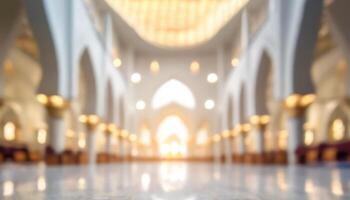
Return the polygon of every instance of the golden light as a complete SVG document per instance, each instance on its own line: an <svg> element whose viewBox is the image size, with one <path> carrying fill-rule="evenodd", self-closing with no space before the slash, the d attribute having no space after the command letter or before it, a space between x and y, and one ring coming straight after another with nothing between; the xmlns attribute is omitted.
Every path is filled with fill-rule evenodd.
<svg viewBox="0 0 350 200"><path fill-rule="evenodd" d="M314 132L311 130L306 130L305 132L304 141L305 145L309 145L308 146L313 144L314 140Z"/></svg>
<svg viewBox="0 0 350 200"><path fill-rule="evenodd" d="M189 137L189 133L187 127L179 116L175 115L171 115L164 118L159 125L157 132L157 140L159 147L160 152L159 152L161 157L172 158L176 158L183 157L187 155L187 148Z"/></svg>
<svg viewBox="0 0 350 200"><path fill-rule="evenodd" d="M300 104L302 104L300 105L304 107L308 106L314 102L316 98L316 95L312 94L308 94L303 96L302 96Z"/></svg>
<svg viewBox="0 0 350 200"><path fill-rule="evenodd" d="M345 135L345 128L346 130L344 123L341 119L335 119L332 124L331 127L331 131L332 137L335 141L339 141L343 139L344 139Z"/></svg>
<svg viewBox="0 0 350 200"><path fill-rule="evenodd" d="M45 129L39 129L37 133L37 142L40 144L44 144L46 143L47 135L47 130Z"/></svg>
<svg viewBox="0 0 350 200"><path fill-rule="evenodd" d="M119 58L115 58L113 61L113 65L117 68L121 67L122 63L121 59Z"/></svg>
<svg viewBox="0 0 350 200"><path fill-rule="evenodd" d="M192 46L202 43L210 39L233 17L247 4L249 0L227 0L221 1L205 0L197 1L167 0L168 1L160 0L140 0L136 1L126 0L106 0L107 3L130 25L141 38L157 46L175 47Z"/></svg>
<svg viewBox="0 0 350 200"><path fill-rule="evenodd" d="M82 177L78 179L78 186L79 190L85 190L86 186L86 182L85 178Z"/></svg>
<svg viewBox="0 0 350 200"><path fill-rule="evenodd" d="M129 132L127 130L123 129L121 132L121 137L126 138L129 136Z"/></svg>
<svg viewBox="0 0 350 200"><path fill-rule="evenodd" d="M218 134L215 134L213 137L213 141L216 142L220 142L221 138L222 137Z"/></svg>
<svg viewBox="0 0 350 200"><path fill-rule="evenodd" d="M49 97L49 101L53 106L58 107L63 107L65 103L65 100L61 97L57 95L54 95Z"/></svg>
<svg viewBox="0 0 350 200"><path fill-rule="evenodd" d="M10 75L13 71L13 69L14 69L12 60L8 59L6 59L4 63L4 71L6 75Z"/></svg>
<svg viewBox="0 0 350 200"><path fill-rule="evenodd" d="M151 143L151 134L148 128L143 128L141 131L140 136L140 140L143 145L150 145Z"/></svg>
<svg viewBox="0 0 350 200"><path fill-rule="evenodd" d="M204 108L207 110L212 110L215 106L215 102L211 99L207 99L209 100L206 100L204 104Z"/></svg>
<svg viewBox="0 0 350 200"><path fill-rule="evenodd" d="M339 172L340 171L332 171L331 176L331 190L334 195L338 196L342 196L344 195L344 191L343 186L341 180L341 176Z"/></svg>
<svg viewBox="0 0 350 200"><path fill-rule="evenodd" d="M203 145L207 143L208 141L208 133L207 129L201 129L198 133L196 139L196 144L199 145Z"/></svg>
<svg viewBox="0 0 350 200"><path fill-rule="evenodd" d="M150 69L152 73L158 73L160 70L160 66L158 62L156 61L152 61L150 65Z"/></svg>
<svg viewBox="0 0 350 200"><path fill-rule="evenodd" d="M3 128L4 139L8 141L12 141L15 140L16 134L16 128L14 123L12 122L9 122L5 123L5 124Z"/></svg>
<svg viewBox="0 0 350 200"><path fill-rule="evenodd" d="M237 58L233 58L231 61L232 68L233 67L237 67L239 64L239 59Z"/></svg>
<svg viewBox="0 0 350 200"><path fill-rule="evenodd" d="M129 137L129 140L132 142L136 142L137 138L137 136L133 134L132 133Z"/></svg>
<svg viewBox="0 0 350 200"><path fill-rule="evenodd" d="M231 137L230 136L231 134L229 130L225 130L224 132L223 130L222 137L225 138Z"/></svg>
<svg viewBox="0 0 350 200"><path fill-rule="evenodd" d="M131 79L131 82L136 84L140 82L141 82L142 78L140 74L138 73L133 73L131 76L130 81Z"/></svg>
<svg viewBox="0 0 350 200"><path fill-rule="evenodd" d="M288 144L287 145L288 139L288 132L286 130L282 130L279 132L278 139L278 145L279 149L283 149L282 150L286 149Z"/></svg>
<svg viewBox="0 0 350 200"><path fill-rule="evenodd" d="M253 125L265 125L269 123L270 119L271 118L267 115L255 115L250 118L250 123Z"/></svg>
<svg viewBox="0 0 350 200"><path fill-rule="evenodd" d="M45 191L46 189L46 181L44 177L42 176L40 176L37 181L37 187L38 191Z"/></svg>
<svg viewBox="0 0 350 200"><path fill-rule="evenodd" d="M42 94L38 94L36 97L38 102L44 105L46 105L48 102L48 97L46 95Z"/></svg>
<svg viewBox="0 0 350 200"><path fill-rule="evenodd" d="M200 65L197 61L193 61L190 66L190 69L193 74L197 74L198 73L200 69Z"/></svg>
<svg viewBox="0 0 350 200"><path fill-rule="evenodd" d="M80 133L78 141L78 145L80 149L84 149L86 146L86 140L83 133Z"/></svg>
<svg viewBox="0 0 350 200"><path fill-rule="evenodd" d="M96 115L80 115L79 118L79 120L81 123L93 125L97 125L99 122L99 117Z"/></svg>
<svg viewBox="0 0 350 200"><path fill-rule="evenodd" d="M73 138L75 134L75 132L73 130L69 129L66 131L66 137L71 138Z"/></svg>
<svg viewBox="0 0 350 200"><path fill-rule="evenodd" d="M12 196L14 192L14 183L11 181L7 181L3 182L3 196L5 197Z"/></svg>
<svg viewBox="0 0 350 200"><path fill-rule="evenodd" d="M209 83L216 83L218 81L218 77L216 73L210 73L209 75L208 73L207 80Z"/></svg>
<svg viewBox="0 0 350 200"><path fill-rule="evenodd" d="M313 193L315 191L315 187L311 179L307 179L305 182L304 189L306 193Z"/></svg>
<svg viewBox="0 0 350 200"><path fill-rule="evenodd" d="M247 123L242 125L242 130L247 133L248 132L251 130L251 125Z"/></svg>

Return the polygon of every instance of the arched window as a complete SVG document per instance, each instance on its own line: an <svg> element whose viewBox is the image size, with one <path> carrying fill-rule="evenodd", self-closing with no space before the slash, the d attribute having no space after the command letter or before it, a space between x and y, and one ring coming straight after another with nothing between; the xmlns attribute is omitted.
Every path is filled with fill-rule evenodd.
<svg viewBox="0 0 350 200"><path fill-rule="evenodd" d="M160 124L157 131L157 139L159 144L160 150L160 154L161 156L170 157L180 157L186 155L187 153L188 130L181 118L175 115L171 115L171 116L166 117Z"/></svg>
<svg viewBox="0 0 350 200"><path fill-rule="evenodd" d="M158 109L167 105L171 103L175 103L187 108L192 109L195 107L195 100L193 94L189 88L186 85L179 81L175 79L171 79L162 85L156 92L153 97L152 102L152 106L154 109Z"/></svg>

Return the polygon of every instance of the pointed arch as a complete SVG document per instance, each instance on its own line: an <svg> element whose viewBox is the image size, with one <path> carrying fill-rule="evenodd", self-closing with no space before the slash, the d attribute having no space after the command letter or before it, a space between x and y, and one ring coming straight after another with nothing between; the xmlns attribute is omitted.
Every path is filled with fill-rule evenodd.
<svg viewBox="0 0 350 200"><path fill-rule="evenodd" d="M152 99L152 106L154 109L158 109L163 107L172 103L175 103L189 109L194 109L196 104L194 96L190 88L181 82L175 79L171 79L159 87L155 93Z"/></svg>
<svg viewBox="0 0 350 200"><path fill-rule="evenodd" d="M97 112L97 80L95 76L93 65L91 59L90 52L86 49L85 49L82 54L80 60L80 70L81 76L80 76L83 80L83 86L84 92L82 93L81 94L84 101L84 105L82 109L82 113L85 114L96 114Z"/></svg>
<svg viewBox="0 0 350 200"><path fill-rule="evenodd" d="M110 79L107 81L106 88L106 95L105 112L105 117L108 122L113 123L115 122L115 113L114 96L114 92L112 82Z"/></svg>
<svg viewBox="0 0 350 200"><path fill-rule="evenodd" d="M273 64L272 59L269 53L265 50L263 50L257 70L256 77L256 79L254 89L254 95L253 99L254 103L254 114L259 115L264 115L268 114L268 105L267 105L269 98L267 94L267 91L273 88L269 88L270 80L273 76L272 77L273 68Z"/></svg>

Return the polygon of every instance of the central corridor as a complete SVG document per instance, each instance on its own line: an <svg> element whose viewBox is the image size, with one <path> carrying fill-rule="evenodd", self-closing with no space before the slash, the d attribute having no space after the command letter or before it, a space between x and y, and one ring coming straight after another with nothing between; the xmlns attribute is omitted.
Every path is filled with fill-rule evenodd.
<svg viewBox="0 0 350 200"><path fill-rule="evenodd" d="M344 167L315 167L257 166L224 165L200 162L174 162L146 162L98 165L94 167L90 166L71 166L49 167L41 164L28 166L9 164L0 167L1 199L33 199L37 200L46 199L63 199L67 200L74 199L88 199L105 200L109 199L128 200L234 200L243 200L296 199L301 200L305 199L316 200L349 199L350 181L350 168Z"/></svg>

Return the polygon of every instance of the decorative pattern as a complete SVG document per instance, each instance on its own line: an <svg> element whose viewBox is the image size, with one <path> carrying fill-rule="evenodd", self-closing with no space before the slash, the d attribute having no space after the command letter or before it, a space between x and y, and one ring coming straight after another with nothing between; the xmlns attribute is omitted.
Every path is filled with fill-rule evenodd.
<svg viewBox="0 0 350 200"><path fill-rule="evenodd" d="M213 37L221 28L247 4L249 0L163 0L105 0L131 27L132 27L141 38L157 46L174 47L181 47L192 46L206 41Z"/></svg>

